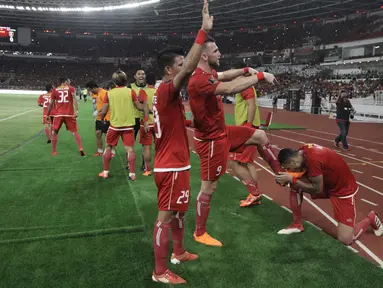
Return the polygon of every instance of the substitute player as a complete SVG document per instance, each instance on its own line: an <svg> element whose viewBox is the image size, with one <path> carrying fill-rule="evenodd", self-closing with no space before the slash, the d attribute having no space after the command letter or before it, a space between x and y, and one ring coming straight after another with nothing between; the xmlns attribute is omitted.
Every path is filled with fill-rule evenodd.
<svg viewBox="0 0 383 288"><path fill-rule="evenodd" d="M249 193L248 197L244 200L240 201L240 207L246 207L260 204L260 200L262 196L258 188L257 177L257 172L253 163L257 150L257 146L252 146L246 149L246 153L229 153L229 161L228 165L245 186ZM260 125L260 115L257 103L257 94L254 87L250 87L245 90L235 95L235 124L238 126L243 126L258 129Z"/></svg>
<svg viewBox="0 0 383 288"><path fill-rule="evenodd" d="M281 170L276 155L264 131L242 126L225 126L223 103L220 95L230 95L238 93L256 84L263 79L270 83L276 82L274 75L257 71L251 68L229 70L219 74L214 70L219 67L220 52L213 38L207 38L198 66L189 81L188 88L190 105L194 118L195 131L194 136L196 151L200 158L201 189L196 202L196 230L193 238L198 242L212 246L222 246L221 242L211 237L206 231L206 223L209 215L211 199L219 179L226 171L229 152L247 153L252 147L247 145L258 145L259 153L277 174Z"/></svg>
<svg viewBox="0 0 383 288"><path fill-rule="evenodd" d="M207 34L212 29L213 19L209 14L207 0L205 0L202 15L203 20L201 29L185 61L182 49L169 48L161 51L158 57L158 66L164 74L163 81L158 88L153 99L153 110L155 121L155 141L154 176L158 192L158 216L154 228L153 238L154 244L155 266L152 276L153 281L171 284L182 284L187 282L168 269L167 261L170 238L168 233L171 231L173 243L173 252L171 258L172 264L194 260L199 257L186 251L183 246L184 226L184 215L188 208L190 197L190 155L186 129L184 109L180 95L181 89L197 66Z"/></svg>
<svg viewBox="0 0 383 288"><path fill-rule="evenodd" d="M88 89L89 93L95 96L96 104L96 110L94 115L97 115L95 123L96 137L96 142L98 150L93 156L102 156L103 150L102 135L107 133L110 123L110 113L109 109L104 117L104 121L101 120L101 113L107 93L105 89L99 87L97 83L93 80L86 83L86 88ZM114 149L111 153L113 154Z"/></svg>
<svg viewBox="0 0 383 288"><path fill-rule="evenodd" d="M48 108L51 100L51 92L53 88L52 84L47 84L49 85L46 85L45 89L47 93L40 95L37 102L40 107L43 107L43 115L42 122L44 125L44 131L47 138L47 144L51 143L52 127L53 120L53 116L50 117L50 119L47 119L48 112Z"/></svg>
<svg viewBox="0 0 383 288"><path fill-rule="evenodd" d="M110 125L106 137L106 147L103 156L103 162L104 170L98 175L106 180L109 176L109 166L112 156L112 148L116 146L120 137L125 147L127 158L130 168L129 178L133 181L136 181L135 169L136 155L134 149L134 127L135 123L133 107L137 108L144 111L144 125L146 132L148 129L148 110L147 105L143 105L138 101L137 96L133 90L127 87L127 76L123 71L119 70L113 74L112 78L117 87L112 89L104 96L104 104L101 113L101 121L104 121L109 108L110 110Z"/></svg>
<svg viewBox="0 0 383 288"><path fill-rule="evenodd" d="M58 87L53 89L51 95L51 101L48 108L47 117L47 121L49 121L53 107L55 107L54 119L52 128L53 130L51 139L53 148L52 155L58 155L56 150L58 139L58 133L63 123L65 124L67 130L69 130L74 136L81 156L85 156L82 145L81 138L78 132L77 124L76 119L78 116L78 101L77 103L75 88L72 86L70 86L70 80L67 78L60 78L59 82L61 83Z"/></svg>
<svg viewBox="0 0 383 288"><path fill-rule="evenodd" d="M367 217L358 223L355 223L356 211L356 207L355 203L357 194L359 188L353 174L348 166L341 156L331 149L314 144L307 144L296 150L287 148L280 151L278 158L283 168L289 171L300 171L307 170L306 174L300 179L295 178L287 172L283 172L276 176L276 181L283 185L289 184L291 189L290 194L290 205L293 212L293 224L277 233L282 234L287 234L298 233L304 231L301 216L301 206L303 199L303 193L307 193L311 195L313 199L322 198L326 198L330 199L333 209L334 217L338 223L337 232L337 239L344 244L349 245L359 238L367 229L371 225L376 235L380 237L383 233L383 226L379 218L375 212L371 211Z"/></svg>
<svg viewBox="0 0 383 288"><path fill-rule="evenodd" d="M152 176L151 163L151 149L153 141L154 125L154 118L152 112L149 116L148 123L149 127L149 131L146 132L144 128L144 115L142 111L140 115L141 120L140 135L140 143L143 148L143 154L145 166L145 170L143 174L145 176ZM139 94L138 98L140 102L148 106L149 111L152 111L153 101L153 97L155 94L156 89L154 88L155 80L154 75L148 75L147 80L147 86L139 91Z"/></svg>

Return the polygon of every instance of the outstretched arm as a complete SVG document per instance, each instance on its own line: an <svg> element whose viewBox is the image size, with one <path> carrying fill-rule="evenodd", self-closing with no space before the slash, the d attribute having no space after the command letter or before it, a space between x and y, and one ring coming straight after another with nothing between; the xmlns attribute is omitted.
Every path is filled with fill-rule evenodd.
<svg viewBox="0 0 383 288"><path fill-rule="evenodd" d="M230 81L238 77L243 76L250 76L254 75L259 72L253 68L247 67L243 69L233 69L218 73L218 80L221 81Z"/></svg>

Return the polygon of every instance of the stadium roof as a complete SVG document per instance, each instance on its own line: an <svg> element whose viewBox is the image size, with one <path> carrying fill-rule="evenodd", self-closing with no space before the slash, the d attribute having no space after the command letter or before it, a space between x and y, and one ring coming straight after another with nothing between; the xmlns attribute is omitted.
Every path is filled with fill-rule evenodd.
<svg viewBox="0 0 383 288"><path fill-rule="evenodd" d="M11 27L29 27L38 31L48 30L64 31L68 30L74 33L88 32L97 34L106 32L113 33L154 33L171 33L176 32L189 33L199 28L200 24L202 0L136 0L132 1L104 0L63 0L59 1L51 0L0 0L0 25ZM266 0L210 0L210 10L215 19L215 31L231 30L242 28L246 29L288 23L309 21L334 17L341 17L358 11L362 12L379 9L381 5L381 0Z"/></svg>

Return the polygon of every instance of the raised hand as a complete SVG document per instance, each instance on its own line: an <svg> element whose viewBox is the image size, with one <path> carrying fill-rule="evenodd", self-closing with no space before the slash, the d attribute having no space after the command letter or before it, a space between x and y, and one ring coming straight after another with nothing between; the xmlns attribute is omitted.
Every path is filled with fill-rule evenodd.
<svg viewBox="0 0 383 288"><path fill-rule="evenodd" d="M212 30L213 26L213 21L214 17L209 15L209 7L208 0L204 0L204 4L202 12L202 24L201 29L205 31L205 32L209 32Z"/></svg>
<svg viewBox="0 0 383 288"><path fill-rule="evenodd" d="M265 72L264 73L264 78L268 83L273 84L278 83L278 82L273 74Z"/></svg>

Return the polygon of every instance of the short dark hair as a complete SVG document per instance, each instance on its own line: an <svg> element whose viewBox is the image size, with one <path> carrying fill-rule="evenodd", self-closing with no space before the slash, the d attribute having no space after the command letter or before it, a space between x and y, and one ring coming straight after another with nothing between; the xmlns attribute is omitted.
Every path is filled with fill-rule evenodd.
<svg viewBox="0 0 383 288"><path fill-rule="evenodd" d="M114 82L110 82L106 85L105 89L106 87L106 90L110 90L116 87L115 83Z"/></svg>
<svg viewBox="0 0 383 288"><path fill-rule="evenodd" d="M157 59L158 67L159 68L161 72L163 72L166 66L172 66L174 63L174 59L178 56L184 56L185 54L184 49L180 47L173 47L169 48L166 48L162 50L158 53Z"/></svg>
<svg viewBox="0 0 383 288"><path fill-rule="evenodd" d="M148 75L147 73L146 80L147 84L152 85L154 86L156 83L156 79L154 74L153 73L149 73Z"/></svg>
<svg viewBox="0 0 383 288"><path fill-rule="evenodd" d="M52 84L48 84L45 86L45 90L48 92L52 90L53 86Z"/></svg>
<svg viewBox="0 0 383 288"><path fill-rule="evenodd" d="M205 46L209 43L215 43L216 42L214 38L211 36L209 34L204 43L204 47L207 47Z"/></svg>
<svg viewBox="0 0 383 288"><path fill-rule="evenodd" d="M143 68L139 68L137 69L136 69L135 73L136 75L138 71L143 71L145 74L145 70Z"/></svg>
<svg viewBox="0 0 383 288"><path fill-rule="evenodd" d="M284 164L288 163L291 158L295 156L299 153L298 150L297 150L290 148L283 148L285 149L281 149L278 155L278 162L279 160L280 164Z"/></svg>
<svg viewBox="0 0 383 288"><path fill-rule="evenodd" d="M85 86L88 90L89 89L99 88L98 84L93 80L92 80L88 82L87 82Z"/></svg>
<svg viewBox="0 0 383 288"><path fill-rule="evenodd" d="M113 73L112 78L113 82L118 86L126 86L127 82L128 81L127 76L125 72L120 69Z"/></svg>
<svg viewBox="0 0 383 288"><path fill-rule="evenodd" d="M60 77L59 80L59 84L65 83L68 79L69 78L64 77Z"/></svg>

